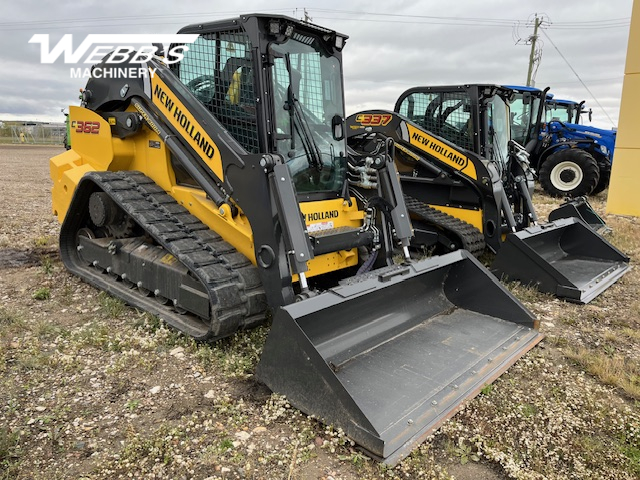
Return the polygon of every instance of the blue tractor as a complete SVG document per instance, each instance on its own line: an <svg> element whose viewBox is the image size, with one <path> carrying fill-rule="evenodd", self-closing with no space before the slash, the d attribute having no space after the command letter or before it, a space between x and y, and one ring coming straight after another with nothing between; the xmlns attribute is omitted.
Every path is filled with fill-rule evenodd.
<svg viewBox="0 0 640 480"><path fill-rule="evenodd" d="M529 153L532 166L538 173L538 178L543 189L552 196L563 197L576 197L598 193L607 188L610 177L616 134L615 130L606 130L579 124L581 115L588 113L590 120L592 112L584 110L584 102L554 99L547 89L543 90L531 87L517 86L507 86L515 92L515 98L511 105L512 138L524 146Z"/></svg>

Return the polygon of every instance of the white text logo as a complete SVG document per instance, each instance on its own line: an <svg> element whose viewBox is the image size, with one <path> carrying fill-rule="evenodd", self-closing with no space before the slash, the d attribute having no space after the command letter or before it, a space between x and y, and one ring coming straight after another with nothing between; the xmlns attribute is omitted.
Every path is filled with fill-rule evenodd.
<svg viewBox="0 0 640 480"><path fill-rule="evenodd" d="M41 47L41 63L52 64L64 53L64 63L71 64L86 63L91 64L103 61L116 64L125 62L129 57L132 63L140 63L148 61L157 53L157 47L153 44L184 44L172 46L166 54L165 63L169 64L181 61L188 47L187 43L193 43L197 38L198 34L89 34L77 48L73 50L72 34L65 34L54 47L50 48L49 34L34 34L28 43L39 43ZM131 44L144 44L141 48L135 49Z"/></svg>
<svg viewBox="0 0 640 480"><path fill-rule="evenodd" d="M66 34L52 47L48 34L34 34L28 43L40 43L41 64L53 64L62 56L64 64L95 64L101 62L116 66L124 64L138 65L134 67L114 68L99 67L87 68L70 68L70 78L137 78L149 76L153 77L157 69L152 67L146 67L142 64L150 61L158 52L161 45L166 43L171 45L163 58L165 64L177 63L181 61L190 44L198 38L198 34L89 34L74 51L72 34ZM137 49L132 45L141 45Z"/></svg>

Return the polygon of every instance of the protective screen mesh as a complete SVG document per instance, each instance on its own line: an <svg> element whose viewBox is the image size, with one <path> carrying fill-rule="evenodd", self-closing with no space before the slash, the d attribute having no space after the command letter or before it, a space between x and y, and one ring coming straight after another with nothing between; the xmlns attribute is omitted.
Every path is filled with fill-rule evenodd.
<svg viewBox="0 0 640 480"><path fill-rule="evenodd" d="M463 148L472 149L473 129L470 111L470 98L465 92L418 92L410 95L403 100L399 112L428 131L444 138Z"/></svg>
<svg viewBox="0 0 640 480"><path fill-rule="evenodd" d="M256 117L256 101L251 47L248 37L240 31L230 31L200 36L188 49L179 67L179 75L182 82L186 85L202 104L206 106L218 120L240 144L250 153L259 153L259 141Z"/></svg>

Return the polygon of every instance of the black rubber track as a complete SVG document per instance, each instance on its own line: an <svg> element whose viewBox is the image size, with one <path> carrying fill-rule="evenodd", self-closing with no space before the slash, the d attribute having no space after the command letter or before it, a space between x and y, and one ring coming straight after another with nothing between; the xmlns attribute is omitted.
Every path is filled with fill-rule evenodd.
<svg viewBox="0 0 640 480"><path fill-rule="evenodd" d="M476 257L480 256L484 252L486 244L482 232L472 225L453 216L431 207L424 203L412 197L405 195L404 197L406 205L410 215L442 231L445 236L449 238L453 237L457 240L456 243Z"/></svg>
<svg viewBox="0 0 640 480"><path fill-rule="evenodd" d="M158 315L172 326L200 340L221 338L232 334L237 330L252 327L264 321L267 305L258 270L248 259L180 205L151 179L140 172L93 172L86 174L79 186L70 208L72 212L88 208L88 197L96 188L105 192L159 245L180 261L203 286L210 296L210 319L203 319L193 315L179 313L170 306L164 306L125 286L122 282L104 274L99 273L80 259L77 253L77 231L86 226L79 221L83 214L67 215L62 227L60 241L61 255L66 267L89 283L122 299L129 304Z"/></svg>

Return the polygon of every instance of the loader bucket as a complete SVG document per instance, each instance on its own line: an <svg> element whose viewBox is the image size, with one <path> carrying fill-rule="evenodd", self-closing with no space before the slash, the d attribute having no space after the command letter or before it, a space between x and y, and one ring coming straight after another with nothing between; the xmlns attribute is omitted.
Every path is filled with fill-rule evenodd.
<svg viewBox="0 0 640 480"><path fill-rule="evenodd" d="M536 286L540 291L547 292L576 303L587 303L607 289L628 270L629 257L622 253L578 218L573 217L562 219L528 228L516 233L508 234L499 251L492 266L492 270L500 277Z"/></svg>
<svg viewBox="0 0 640 480"><path fill-rule="evenodd" d="M585 197L578 198L569 200L550 212L548 219L552 222L559 219L575 217L581 220L594 230L601 235L607 234L611 232L611 228L607 226L604 220L598 215Z"/></svg>
<svg viewBox="0 0 640 480"><path fill-rule="evenodd" d="M342 285L311 298L281 308L277 311L256 372L257 378L274 391L285 396L294 407L342 430L372 457L392 465L410 453L411 449L455 413L464 401L474 396L487 384L494 380L543 337L534 327L536 322L531 313L516 299L467 251L457 251L446 255L353 278Z"/></svg>

